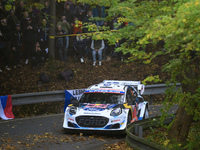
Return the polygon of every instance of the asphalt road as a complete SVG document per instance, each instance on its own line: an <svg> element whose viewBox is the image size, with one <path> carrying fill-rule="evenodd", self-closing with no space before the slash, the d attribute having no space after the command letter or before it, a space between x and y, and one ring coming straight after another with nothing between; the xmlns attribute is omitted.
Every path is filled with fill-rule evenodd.
<svg viewBox="0 0 200 150"><path fill-rule="evenodd" d="M51 150L85 150L92 149L99 150L104 149L105 144L111 144L125 139L125 135L120 135L116 136L112 135L101 135L94 133L86 135L81 133L77 134L65 134L62 129L62 126L64 114L53 114L55 115L40 116L28 118L16 119L5 121L0 119L0 150L8 149L21 150L31 149L32 150L44 149ZM150 117L152 117L160 114L159 110L162 106L150 106L149 111ZM175 113L178 107L177 105L172 107L169 113Z"/></svg>

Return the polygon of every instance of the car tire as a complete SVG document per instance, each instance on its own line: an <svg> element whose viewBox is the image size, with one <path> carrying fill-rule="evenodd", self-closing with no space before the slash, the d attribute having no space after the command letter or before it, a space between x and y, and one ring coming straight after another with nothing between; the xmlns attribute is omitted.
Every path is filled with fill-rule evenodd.
<svg viewBox="0 0 200 150"><path fill-rule="evenodd" d="M145 119L149 118L149 112L147 108L145 108L145 110L144 114L143 119Z"/></svg>

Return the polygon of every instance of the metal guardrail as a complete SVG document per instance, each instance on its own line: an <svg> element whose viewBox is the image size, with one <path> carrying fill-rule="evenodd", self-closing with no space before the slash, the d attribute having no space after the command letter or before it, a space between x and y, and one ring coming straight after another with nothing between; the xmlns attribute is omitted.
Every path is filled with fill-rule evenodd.
<svg viewBox="0 0 200 150"><path fill-rule="evenodd" d="M153 103L153 95L155 95L164 94L166 89L167 89L167 85L165 84L156 84L152 85L146 85L145 88L145 93L144 91L143 95L150 95L150 99L149 104L152 105ZM176 84L176 89L174 90L179 90L177 89L181 88L181 84L179 83ZM170 83L172 84L168 84L172 86L175 84Z"/></svg>
<svg viewBox="0 0 200 150"><path fill-rule="evenodd" d="M127 137L126 135L126 140L127 144L135 150L166 150L168 149L164 147L142 138L143 130L148 129L151 127L154 127L160 125L159 118L161 117L159 116L156 117L147 119L135 122L132 123L127 126L126 131ZM166 118L163 123L164 124L168 124L172 122L174 117L166 117Z"/></svg>
<svg viewBox="0 0 200 150"><path fill-rule="evenodd" d="M65 99L65 91L63 90L61 91L49 91L45 92L29 93L20 94L12 95L12 102L13 106L18 105L32 104L46 102L51 102L64 101ZM145 93L144 91L143 95L150 95L160 94L164 94L164 93L167 88L166 84L157 84L153 85L146 85L145 88ZM176 89L179 89L181 86L182 85L178 83L176 86ZM150 99L150 104L152 104L152 99Z"/></svg>
<svg viewBox="0 0 200 150"><path fill-rule="evenodd" d="M164 94L166 89L167 89L167 85L165 84L156 84L152 85L147 85L145 86L145 90L143 95L151 95L160 94ZM179 83L177 83L176 85L176 89L177 91L180 87L181 89L181 84ZM170 84L171 86L174 84Z"/></svg>
<svg viewBox="0 0 200 150"><path fill-rule="evenodd" d="M34 104L36 103L51 102L64 101L65 99L65 91L63 90L61 91L52 91L42 92L32 93L28 93L12 95L12 104L13 106L17 105Z"/></svg>

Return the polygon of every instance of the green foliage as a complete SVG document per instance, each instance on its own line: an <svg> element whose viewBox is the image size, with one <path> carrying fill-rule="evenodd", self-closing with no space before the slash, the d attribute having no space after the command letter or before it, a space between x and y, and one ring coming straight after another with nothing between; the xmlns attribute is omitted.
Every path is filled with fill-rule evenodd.
<svg viewBox="0 0 200 150"><path fill-rule="evenodd" d="M190 150L199 149L200 145L199 140L200 142L200 130L199 125L200 127L200 122L196 122L195 124L194 122L190 130L188 138L188 144L183 148L186 149Z"/></svg>
<svg viewBox="0 0 200 150"><path fill-rule="evenodd" d="M156 83L162 81L159 79L159 75L155 75L157 76L149 76L141 82L143 83L141 84L146 84L146 82L152 82Z"/></svg>
<svg viewBox="0 0 200 150"><path fill-rule="evenodd" d="M130 0L121 2L119 0L107 1L109 0L104 1L92 0L93 1L84 0L80 0L80 2L84 2L93 5L101 5L109 6L107 20L118 16L117 22L114 24L118 27L125 22L130 24L124 27L117 30L117 32L113 32L106 28L107 32L100 33L97 38L102 38L108 40L110 44L113 44L124 38L127 42L123 43L120 48L117 48L116 51L122 51L124 54L129 53L131 54L130 60L143 59L144 63L148 64L159 55L163 55L170 54L169 61L163 67L163 71L169 72L171 75L171 82L180 82L184 84L192 84L199 81L199 77L195 78L190 78L189 71L194 71L194 73L198 73L198 66L200 65L195 64L195 60L191 54L195 51L195 59L199 54L200 43L199 40L200 30L199 26L200 20L199 18L200 14L200 2L196 0L181 0L179 1L175 0L167 1L169 0L157 1L149 1L145 0L140 2L134 0ZM145 48L148 44L156 45L159 41L164 41L165 45L165 52L160 49L150 51L146 51ZM154 80L152 75L145 80L157 81L159 80ZM98 29L95 31L99 31Z"/></svg>
<svg viewBox="0 0 200 150"><path fill-rule="evenodd" d="M179 150L185 149L192 150L199 149L200 143L199 144L200 136L200 130L199 128L200 122L196 122L194 123L193 123L190 129L189 134L187 141L187 142L186 146L184 146L180 143L178 143L172 140L168 139L168 134L167 132L168 128L162 127L158 127L154 128L150 127L150 130L146 131L146 137L143 137L146 139L159 144L166 147L166 148L174 150L174 149Z"/></svg>
<svg viewBox="0 0 200 150"><path fill-rule="evenodd" d="M175 150L180 150L183 148L180 146L183 146L179 143L175 143L169 139L168 138L167 128L163 127L152 128L151 126L149 133L147 130L148 135L146 135L148 136L144 138L153 142L163 146L167 148L168 149L173 149L171 150L177 149Z"/></svg>
<svg viewBox="0 0 200 150"><path fill-rule="evenodd" d="M119 27L126 22L129 24L119 29L115 32L111 32L108 28L106 32L98 34L101 38L108 40L111 45L123 39L127 39L125 43L121 44L121 47L117 48L116 51L122 51L124 54L129 53L131 54L130 60L134 61L140 59L146 64L149 64L160 55L165 55L169 61L163 65L163 71L167 72L172 76L167 82L176 83L180 82L184 88L178 91L175 90L175 86L171 86L166 92L167 97L164 103L165 108L162 110L163 114L162 120L167 115L166 113L173 104L177 103L180 105L185 107L188 114L194 117L195 121L200 115L200 87L199 83L200 79L200 39L200 17L200 4L199 0L164 0L160 1L154 0L151 1L147 0L140 1L132 0L123 1L117 0L91 0L80 0L78 1L83 2L93 5L91 6L99 5L110 6L107 10L108 14L105 20L111 20L117 17L117 22L115 23L115 27ZM160 81L158 76L148 76L143 82L143 83L155 81L156 82ZM158 47L157 49L148 50L145 48L149 45L159 45L160 41L164 43L164 47Z"/></svg>

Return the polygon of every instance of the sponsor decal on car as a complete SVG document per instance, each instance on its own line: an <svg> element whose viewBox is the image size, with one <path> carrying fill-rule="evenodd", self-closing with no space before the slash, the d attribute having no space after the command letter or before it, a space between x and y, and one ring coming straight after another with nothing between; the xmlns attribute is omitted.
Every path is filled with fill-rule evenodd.
<svg viewBox="0 0 200 150"><path fill-rule="evenodd" d="M112 108L117 105L115 104L95 104L85 103L80 106L80 107L84 109L86 111L103 111L103 110Z"/></svg>
<svg viewBox="0 0 200 150"><path fill-rule="evenodd" d="M116 122L120 122L122 120L118 119L117 120L113 120L111 121L112 123Z"/></svg>
<svg viewBox="0 0 200 150"><path fill-rule="evenodd" d="M121 90L86 90L85 93L113 93L124 94L125 92Z"/></svg>

